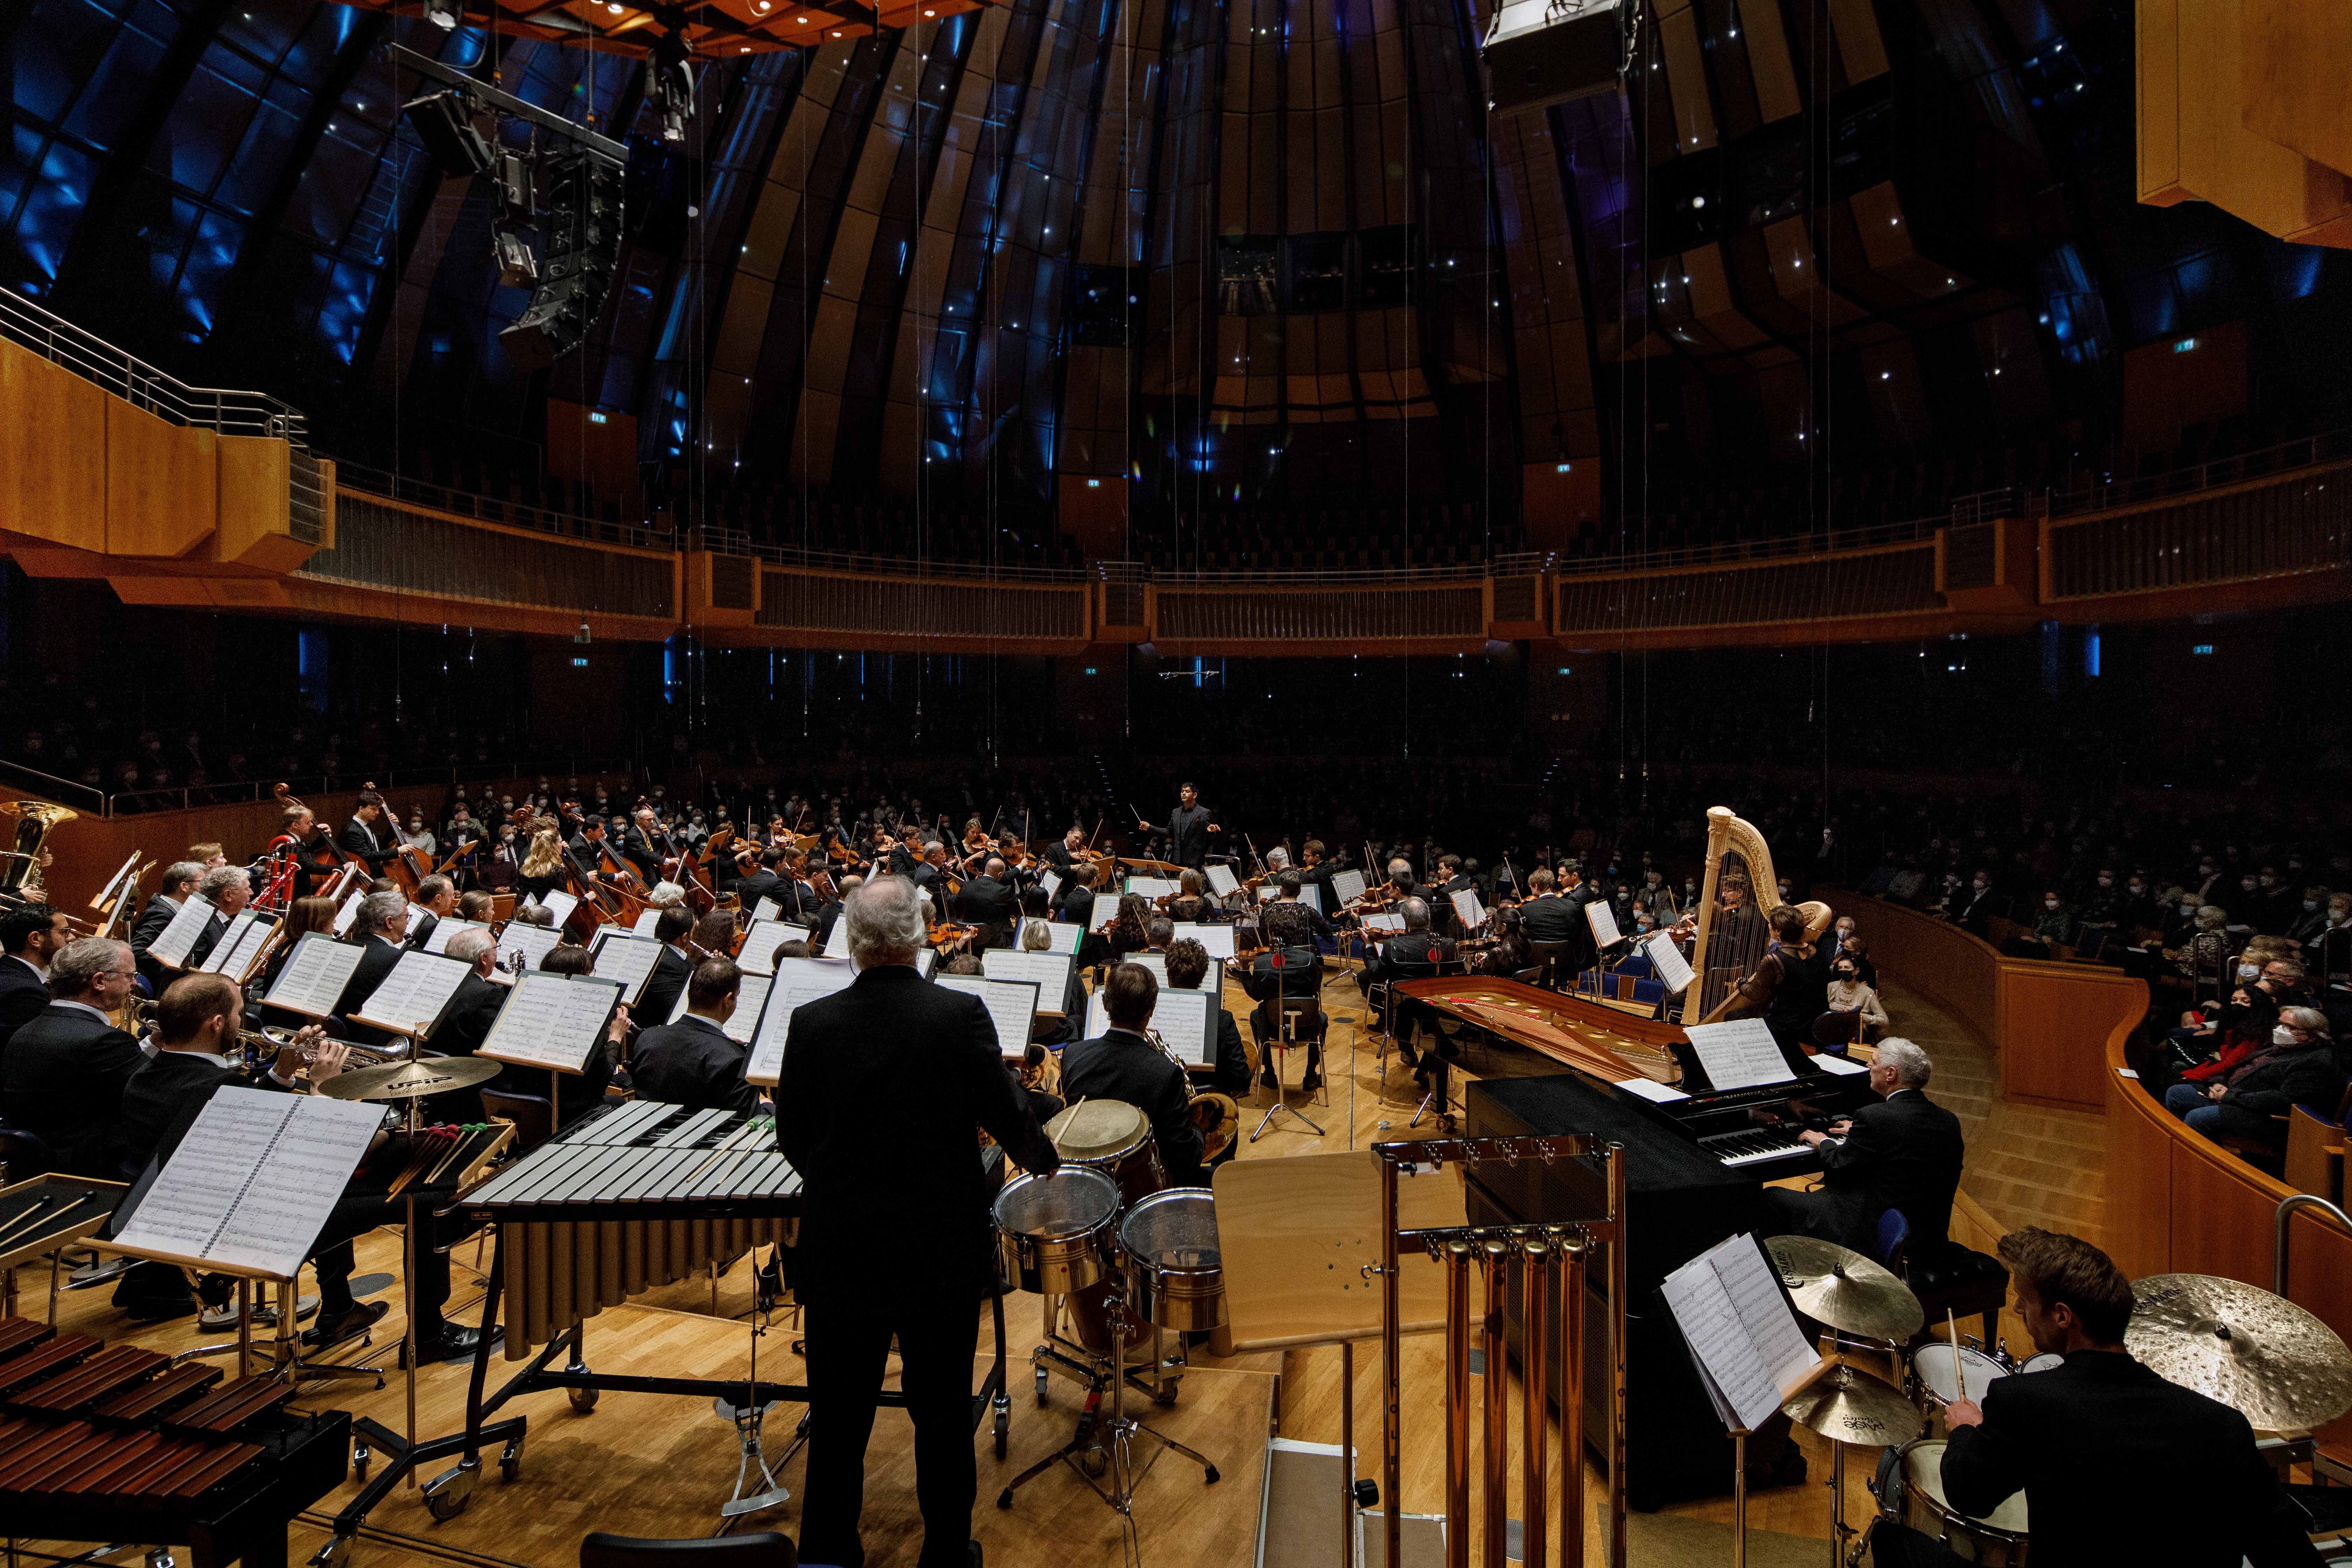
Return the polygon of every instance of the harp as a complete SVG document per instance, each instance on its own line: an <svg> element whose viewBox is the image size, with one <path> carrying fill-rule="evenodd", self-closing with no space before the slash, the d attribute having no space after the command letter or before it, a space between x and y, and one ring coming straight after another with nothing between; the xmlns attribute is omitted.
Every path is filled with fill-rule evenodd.
<svg viewBox="0 0 2352 1568"><path fill-rule="evenodd" d="M1691 964L1696 977L1685 994L1684 1020L1711 1019L1741 982L1755 970L1769 942L1769 915L1779 907L1778 879L1768 846L1759 830L1725 806L1709 807L1704 879L1698 897ZM1830 926L1833 914L1828 904L1811 901L1795 906L1804 918L1808 940L1815 939Z"/></svg>

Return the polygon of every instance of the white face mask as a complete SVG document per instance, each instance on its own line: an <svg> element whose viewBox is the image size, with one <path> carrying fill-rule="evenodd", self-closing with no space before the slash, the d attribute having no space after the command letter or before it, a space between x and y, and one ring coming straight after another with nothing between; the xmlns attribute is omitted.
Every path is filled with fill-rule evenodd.
<svg viewBox="0 0 2352 1568"><path fill-rule="evenodd" d="M1973 890L1979 892L1984 891L1989 885L1986 881L1979 879L1973 881L1970 885Z"/></svg>
<svg viewBox="0 0 2352 1568"><path fill-rule="evenodd" d="M2060 906L2060 901L2056 900L2045 900L2045 909L2055 911Z"/></svg>
<svg viewBox="0 0 2352 1568"><path fill-rule="evenodd" d="M2260 973L2258 966L2248 964L2241 964L2237 971L2239 978L2249 981L2256 979Z"/></svg>
<svg viewBox="0 0 2352 1568"><path fill-rule="evenodd" d="M2296 1037L2289 1027L2283 1025L2273 1028L2271 1038L2273 1046L2285 1047L2296 1044Z"/></svg>

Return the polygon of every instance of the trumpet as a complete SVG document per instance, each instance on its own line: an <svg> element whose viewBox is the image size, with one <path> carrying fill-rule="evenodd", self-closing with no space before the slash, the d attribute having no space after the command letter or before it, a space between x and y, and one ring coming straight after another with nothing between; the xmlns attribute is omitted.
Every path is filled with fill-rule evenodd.
<svg viewBox="0 0 2352 1568"><path fill-rule="evenodd" d="M298 1031L279 1026L266 1025L238 1031L236 1038L248 1060L255 1061L274 1058L278 1051L296 1046ZM320 1044L337 1044L345 1047L347 1069L380 1066L408 1059L405 1047L390 1048L365 1046L353 1042L322 1038ZM300 1054L306 1065L315 1058L315 1047L304 1047Z"/></svg>
<svg viewBox="0 0 2352 1568"><path fill-rule="evenodd" d="M1200 1089L1193 1084L1188 1068L1155 1029L1147 1026L1143 1032L1148 1039L1178 1068L1188 1094L1188 1119L1201 1131L1203 1142L1202 1163L1204 1166L1222 1155L1237 1136L1240 1113L1237 1100L1221 1091Z"/></svg>

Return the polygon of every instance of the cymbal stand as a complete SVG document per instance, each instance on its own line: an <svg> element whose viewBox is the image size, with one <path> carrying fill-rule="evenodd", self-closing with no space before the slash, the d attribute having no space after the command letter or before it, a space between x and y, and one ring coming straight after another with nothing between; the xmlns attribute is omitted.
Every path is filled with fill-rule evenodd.
<svg viewBox="0 0 2352 1568"><path fill-rule="evenodd" d="M722 1517L730 1520L782 1505L793 1495L776 1478L763 1454L761 1433L765 1406L761 1403L757 1374L758 1344L766 1331L765 1315L757 1309L758 1283L754 1269L755 1308L751 1317L750 1366L747 1374L745 1401L732 1408L732 1419L738 1434L740 1448L739 1467L732 1497L719 1509ZM747 1479L755 1466L766 1489L746 1495Z"/></svg>
<svg viewBox="0 0 2352 1568"><path fill-rule="evenodd" d="M1220 1478L1216 1466L1204 1455L1125 1415L1127 1293L1123 1283L1115 1280L1106 1304L1112 1346L1111 1415L1097 1436L1089 1419L1083 1419L1072 1441L1022 1471L998 1496L998 1508L1009 1510L1016 1489L1061 1462L1069 1465L1122 1520L1126 1563L1134 1565L1141 1563L1139 1543L1132 1517L1135 1489L1157 1461L1161 1450L1173 1450L1202 1467L1204 1484L1214 1484ZM1098 1447L1107 1455L1108 1489L1087 1473L1076 1456ZM1142 1438L1159 1446L1138 1469L1134 1462L1134 1445Z"/></svg>

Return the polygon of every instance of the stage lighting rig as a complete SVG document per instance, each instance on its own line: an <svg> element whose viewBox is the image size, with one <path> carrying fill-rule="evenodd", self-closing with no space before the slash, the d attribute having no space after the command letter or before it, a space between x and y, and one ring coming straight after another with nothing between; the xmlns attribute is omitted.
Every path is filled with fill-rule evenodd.
<svg viewBox="0 0 2352 1568"><path fill-rule="evenodd" d="M681 31L682 14L674 19L664 17L668 26L649 51L649 95L661 120L663 141L675 143L685 141L687 119L692 110L695 83L688 46Z"/></svg>
<svg viewBox="0 0 2352 1568"><path fill-rule="evenodd" d="M428 21L445 30L454 30L460 23L462 16L462 6L459 0L425 0L425 14Z"/></svg>

